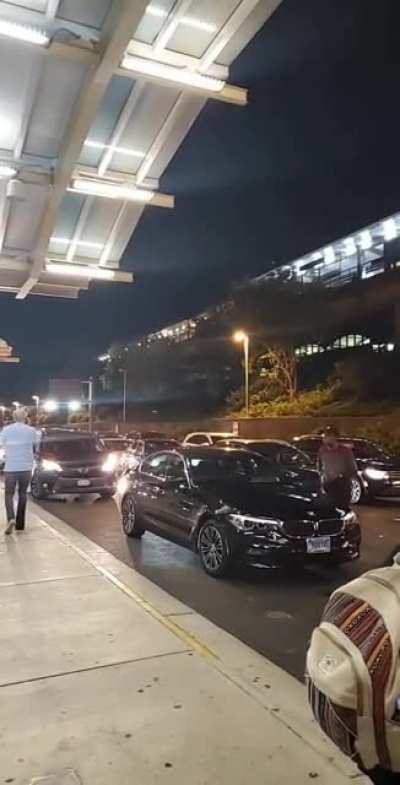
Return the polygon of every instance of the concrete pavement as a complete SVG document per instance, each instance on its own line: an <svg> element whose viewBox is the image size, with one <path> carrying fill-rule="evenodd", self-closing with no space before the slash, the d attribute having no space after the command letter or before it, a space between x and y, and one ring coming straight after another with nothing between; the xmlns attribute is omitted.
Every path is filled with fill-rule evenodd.
<svg viewBox="0 0 400 785"><path fill-rule="evenodd" d="M279 668L168 594L54 516L32 504L26 533L0 538L0 782L49 785L156 785L160 782L190 785L257 785L262 782L298 785L316 779L322 785L341 785L354 779L363 785L369 782L322 737L311 719L303 686Z"/></svg>

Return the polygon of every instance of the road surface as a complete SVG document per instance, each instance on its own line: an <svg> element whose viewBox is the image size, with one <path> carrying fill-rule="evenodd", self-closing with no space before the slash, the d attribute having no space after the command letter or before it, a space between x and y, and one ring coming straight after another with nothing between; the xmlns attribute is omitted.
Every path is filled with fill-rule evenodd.
<svg viewBox="0 0 400 785"><path fill-rule="evenodd" d="M48 501L41 506L86 535L122 561L131 566L152 581L298 678L303 679L305 654L312 629L318 621L323 607L334 588L372 567L381 566L397 544L400 551L400 501L358 508L363 531L363 553L360 561L342 566L313 566L306 569L264 571L258 569L240 568L229 580L215 581L203 572L195 555L181 547L167 542L151 534L146 534L141 541L128 540L122 532L115 502L86 497L79 501Z"/></svg>

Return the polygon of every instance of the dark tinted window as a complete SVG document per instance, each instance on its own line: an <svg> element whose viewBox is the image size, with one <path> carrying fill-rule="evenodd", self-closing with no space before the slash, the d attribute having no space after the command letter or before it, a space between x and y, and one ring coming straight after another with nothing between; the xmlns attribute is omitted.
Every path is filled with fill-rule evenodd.
<svg viewBox="0 0 400 785"><path fill-rule="evenodd" d="M353 453L356 458L365 459L371 458L372 459L381 459L385 457L384 451L376 445L370 442L359 440L352 441L351 439L342 439L341 442L347 446L352 449Z"/></svg>
<svg viewBox="0 0 400 785"><path fill-rule="evenodd" d="M165 478L166 476L169 456L165 454L161 453L154 456L143 462L141 468L141 473L147 474L156 477Z"/></svg>
<svg viewBox="0 0 400 785"><path fill-rule="evenodd" d="M188 445L189 444L198 445L205 445L209 444L209 441L207 437L203 435L198 434L191 437L187 440Z"/></svg>
<svg viewBox="0 0 400 785"><path fill-rule="evenodd" d="M322 442L322 438L307 438L301 439L297 442L298 448L307 452L317 453L321 446Z"/></svg>
<svg viewBox="0 0 400 785"><path fill-rule="evenodd" d="M85 459L98 456L104 449L100 442L94 439L82 438L84 439L54 440L44 438L42 442L41 451L42 455L51 456L63 461Z"/></svg>
<svg viewBox="0 0 400 785"><path fill-rule="evenodd" d="M297 466L302 468L306 468L310 466L310 458L299 450L295 448L288 446L282 446L278 452L278 458L279 462L283 465L292 465Z"/></svg>
<svg viewBox="0 0 400 785"><path fill-rule="evenodd" d="M182 459L179 455L169 455L166 466L166 475L167 479L176 480L184 480L186 479L184 463Z"/></svg>
<svg viewBox="0 0 400 785"><path fill-rule="evenodd" d="M128 441L121 439L105 439L104 442L107 449L116 450L122 451L128 449L132 444L132 442L128 440Z"/></svg>
<svg viewBox="0 0 400 785"><path fill-rule="evenodd" d="M144 443L144 451L146 456L162 450L175 450L179 447L179 443L173 440L149 440Z"/></svg>
<svg viewBox="0 0 400 785"><path fill-rule="evenodd" d="M193 456L189 457L189 466L193 479L198 482L216 479L230 479L234 478L251 479L260 471L260 467L263 463L261 458L259 463L253 456L241 456L228 454L223 456L213 456L210 450L210 456Z"/></svg>

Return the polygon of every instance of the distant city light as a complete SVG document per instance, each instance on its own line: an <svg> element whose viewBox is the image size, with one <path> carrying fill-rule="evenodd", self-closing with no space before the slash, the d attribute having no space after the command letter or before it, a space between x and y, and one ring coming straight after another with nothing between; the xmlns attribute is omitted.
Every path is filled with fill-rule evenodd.
<svg viewBox="0 0 400 785"><path fill-rule="evenodd" d="M383 222L383 227L384 237L385 241L389 242L395 239L398 234L396 222L393 218L391 218Z"/></svg>
<svg viewBox="0 0 400 785"><path fill-rule="evenodd" d="M360 237L360 241L361 249L367 251L365 250L369 250L372 246L372 240L371 233L369 230L365 230L361 232Z"/></svg>
<svg viewBox="0 0 400 785"><path fill-rule="evenodd" d="M57 401L53 399L49 399L43 402L43 409L48 413L53 413L57 411L58 411L59 405Z"/></svg>

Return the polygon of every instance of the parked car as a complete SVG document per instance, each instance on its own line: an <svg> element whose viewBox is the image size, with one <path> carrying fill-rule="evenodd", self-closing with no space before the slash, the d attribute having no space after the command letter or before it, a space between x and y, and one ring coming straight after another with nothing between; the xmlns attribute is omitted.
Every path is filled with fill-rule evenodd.
<svg viewBox="0 0 400 785"><path fill-rule="evenodd" d="M230 433L218 432L205 432L198 432L190 433L184 437L182 444L185 446L190 446L188 445L197 446L211 446L224 439L233 438L234 434Z"/></svg>
<svg viewBox="0 0 400 785"><path fill-rule="evenodd" d="M354 478L352 490L352 503L356 504L363 501L367 501L379 497L393 497L400 496L400 458L387 454L382 447L367 439L342 436L339 441L352 449L358 468L358 478ZM313 434L294 438L294 444L305 453L316 463L318 452L322 443L322 436Z"/></svg>
<svg viewBox="0 0 400 785"><path fill-rule="evenodd" d="M136 469L140 464L144 458L154 453L167 450L172 451L177 449L179 450L181 446L177 440L164 438L146 438L142 439L138 439L134 445L127 452L125 458L125 466L129 469Z"/></svg>
<svg viewBox="0 0 400 785"><path fill-rule="evenodd" d="M121 437L117 437L114 433L113 437L105 436L101 436L101 442L109 453L113 456L110 460L115 462L115 470L121 473L125 470L128 464L130 456L135 444L134 440Z"/></svg>
<svg viewBox="0 0 400 785"><path fill-rule="evenodd" d="M284 481L285 485L295 488L299 488L311 492L319 493L321 489L321 478L312 461L307 455L295 447L283 441L268 439L257 439L253 440L236 437L218 441L215 446L241 449L245 449L262 456L270 466L271 472L275 471L278 479Z"/></svg>
<svg viewBox="0 0 400 785"><path fill-rule="evenodd" d="M168 435L162 432L149 430L143 431L130 431L127 435L128 438L136 442L137 440L144 439L168 439L169 437Z"/></svg>
<svg viewBox="0 0 400 785"><path fill-rule="evenodd" d="M161 451L144 460L137 471L120 479L117 497L120 506L122 526L127 537L140 538L147 530L188 547L198 553L204 570L213 577L223 577L235 561L269 566L286 561L330 558L339 562L356 559L360 553L361 531L355 512L346 513L333 507L326 496L292 492L259 456L248 451L219 448L184 447L177 451Z"/></svg>
<svg viewBox="0 0 400 785"><path fill-rule="evenodd" d="M37 499L44 499L50 496L65 495L71 494L75 496L90 493L95 493L105 498L109 498L114 495L117 477L115 469L117 464L110 453L96 436L89 434L66 429L52 429L43 432L38 454L36 458L32 476L31 487L32 496Z"/></svg>

